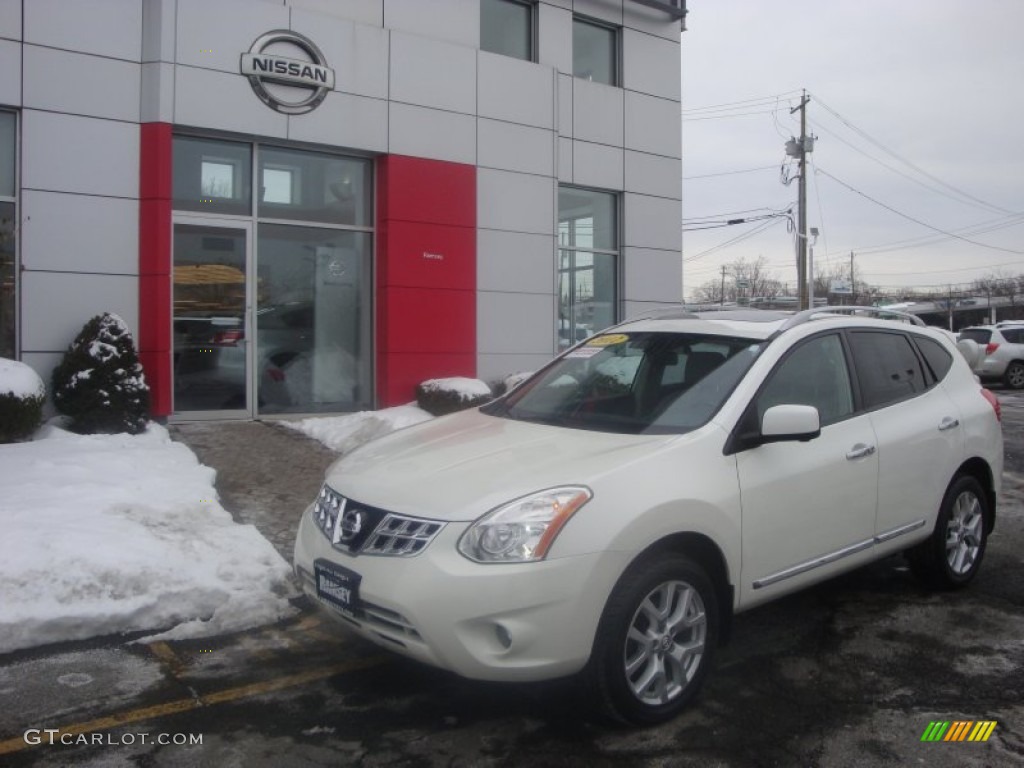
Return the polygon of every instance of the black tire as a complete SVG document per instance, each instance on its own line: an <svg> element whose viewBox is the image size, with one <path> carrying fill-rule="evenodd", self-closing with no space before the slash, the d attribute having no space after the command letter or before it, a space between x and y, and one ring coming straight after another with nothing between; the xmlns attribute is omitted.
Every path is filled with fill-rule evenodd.
<svg viewBox="0 0 1024 768"><path fill-rule="evenodd" d="M1016 390L1024 389L1024 363L1018 361L1014 361L1009 364L1004 374L1004 383L1008 388Z"/></svg>
<svg viewBox="0 0 1024 768"><path fill-rule="evenodd" d="M713 584L702 567L682 554L663 552L646 557L632 565L619 580L608 600L598 627L590 660L582 675L589 702L602 718L618 724L651 725L667 721L682 711L698 692L711 666L719 634L719 607ZM637 642L636 635L647 635L648 646ZM654 615L660 613L660 625Z"/></svg>
<svg viewBox="0 0 1024 768"><path fill-rule="evenodd" d="M930 587L947 590L963 587L973 579L979 570L987 544L986 524L989 518L988 499L981 485L973 476L961 475L953 480L944 495L932 534L927 540L908 551L907 555L912 571Z"/></svg>

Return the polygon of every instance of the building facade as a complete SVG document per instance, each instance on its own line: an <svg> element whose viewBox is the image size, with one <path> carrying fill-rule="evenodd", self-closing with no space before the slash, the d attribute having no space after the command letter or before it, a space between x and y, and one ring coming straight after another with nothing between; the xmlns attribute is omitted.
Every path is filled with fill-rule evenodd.
<svg viewBox="0 0 1024 768"><path fill-rule="evenodd" d="M494 377L539 367L562 348L640 310L681 299L680 2L652 0L0 0L0 355L29 363L46 379L81 326L100 311L116 311L133 331L153 394L154 416L187 419L340 412L406 403L423 379L450 376Z"/></svg>

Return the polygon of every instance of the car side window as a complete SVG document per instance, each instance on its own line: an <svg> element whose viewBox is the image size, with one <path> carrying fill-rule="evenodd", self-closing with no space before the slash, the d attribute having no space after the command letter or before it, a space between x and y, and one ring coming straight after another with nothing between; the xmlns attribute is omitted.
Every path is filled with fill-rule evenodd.
<svg viewBox="0 0 1024 768"><path fill-rule="evenodd" d="M914 339L927 364L930 368L936 381L941 381L952 367L953 358L943 346L935 340L915 335Z"/></svg>
<svg viewBox="0 0 1024 768"><path fill-rule="evenodd" d="M1017 329L1005 329L1001 330L1001 333L1006 342L1017 344L1024 342L1024 329L1015 328Z"/></svg>
<svg viewBox="0 0 1024 768"><path fill-rule="evenodd" d="M765 411L772 406L784 404L811 405L818 409L821 426L825 426L839 421L851 415L854 409L850 378L840 338L836 333L810 339L793 350L773 371L757 398L757 410L759 423Z"/></svg>
<svg viewBox="0 0 1024 768"><path fill-rule="evenodd" d="M927 385L920 362L908 338L900 333L865 331L854 331L849 335L853 357L861 387L865 408L870 409L882 407L926 391Z"/></svg>

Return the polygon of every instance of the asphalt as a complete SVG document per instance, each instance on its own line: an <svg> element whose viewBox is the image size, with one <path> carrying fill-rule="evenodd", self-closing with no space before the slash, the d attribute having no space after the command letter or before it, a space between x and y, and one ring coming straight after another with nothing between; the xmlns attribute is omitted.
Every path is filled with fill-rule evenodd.
<svg viewBox="0 0 1024 768"><path fill-rule="evenodd" d="M172 439L184 443L193 450L200 462L216 470L215 486L222 505L239 523L253 524L290 564L296 531L301 513L314 498L322 483L324 470L338 455L320 443L276 421L179 422L168 427Z"/></svg>

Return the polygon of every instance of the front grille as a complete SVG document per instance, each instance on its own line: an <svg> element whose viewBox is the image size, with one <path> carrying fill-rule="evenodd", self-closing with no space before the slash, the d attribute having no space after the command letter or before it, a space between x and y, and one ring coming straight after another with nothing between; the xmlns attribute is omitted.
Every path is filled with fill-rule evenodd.
<svg viewBox="0 0 1024 768"><path fill-rule="evenodd" d="M442 529L446 523L396 514L356 502L341 495L325 483L312 506L311 514L319 529L331 542L334 548L354 554L407 557L419 554Z"/></svg>

